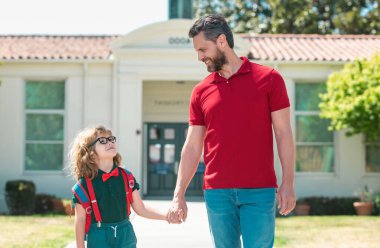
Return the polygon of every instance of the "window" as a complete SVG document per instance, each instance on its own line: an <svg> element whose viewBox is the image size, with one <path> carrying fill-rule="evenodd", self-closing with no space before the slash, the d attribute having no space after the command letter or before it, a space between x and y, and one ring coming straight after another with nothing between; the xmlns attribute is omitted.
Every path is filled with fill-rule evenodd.
<svg viewBox="0 0 380 248"><path fill-rule="evenodd" d="M365 149L366 151L365 158L366 156L366 167L365 169L367 173L380 173L380 136L376 141L372 142L370 142L366 141Z"/></svg>
<svg viewBox="0 0 380 248"><path fill-rule="evenodd" d="M295 102L296 137L296 172L334 172L334 143L333 132L326 130L330 122L326 119L321 119L319 116L319 94L325 91L327 85L320 83L296 83L295 88L296 97Z"/></svg>
<svg viewBox="0 0 380 248"><path fill-rule="evenodd" d="M188 19L192 19L193 17L193 12L192 14L193 7L192 0L170 0L169 3L169 19L183 18Z"/></svg>
<svg viewBox="0 0 380 248"><path fill-rule="evenodd" d="M65 81L27 81L25 91L25 161L24 165L26 171L47 171L62 170L63 166L64 128Z"/></svg>

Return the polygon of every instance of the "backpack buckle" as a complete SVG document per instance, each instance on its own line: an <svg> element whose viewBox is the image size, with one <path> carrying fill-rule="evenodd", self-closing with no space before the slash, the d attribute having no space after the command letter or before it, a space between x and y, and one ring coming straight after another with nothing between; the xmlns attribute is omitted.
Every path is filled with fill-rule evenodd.
<svg viewBox="0 0 380 248"><path fill-rule="evenodd" d="M86 208L85 209L86 214L91 214L92 213L92 209L91 206L89 206Z"/></svg>

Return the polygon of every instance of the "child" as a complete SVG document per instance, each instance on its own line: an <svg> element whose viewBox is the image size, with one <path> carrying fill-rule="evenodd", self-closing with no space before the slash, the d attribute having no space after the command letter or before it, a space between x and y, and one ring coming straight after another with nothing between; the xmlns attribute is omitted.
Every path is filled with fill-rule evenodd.
<svg viewBox="0 0 380 248"><path fill-rule="evenodd" d="M75 206L75 225L76 243L78 248L85 248L84 240L86 235L87 247L136 247L136 237L132 226L129 220L130 209L130 205L137 214L146 218L161 220L166 220L166 215L144 205L144 204L138 192L139 186L132 174L121 167L121 157L117 149L116 140L111 131L102 126L86 129L79 133L73 143L70 152L70 164L72 172L78 181L75 185L72 190L74 194L73 199Z"/></svg>

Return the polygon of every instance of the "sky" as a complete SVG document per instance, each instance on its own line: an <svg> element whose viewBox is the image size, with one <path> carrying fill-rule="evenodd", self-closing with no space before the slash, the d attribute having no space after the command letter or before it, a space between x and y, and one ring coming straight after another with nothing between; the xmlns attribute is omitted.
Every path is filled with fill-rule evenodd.
<svg viewBox="0 0 380 248"><path fill-rule="evenodd" d="M168 0L64 0L2 0L0 4L1 11L0 16L0 34L95 34L125 34L135 29L155 22L168 20Z"/></svg>

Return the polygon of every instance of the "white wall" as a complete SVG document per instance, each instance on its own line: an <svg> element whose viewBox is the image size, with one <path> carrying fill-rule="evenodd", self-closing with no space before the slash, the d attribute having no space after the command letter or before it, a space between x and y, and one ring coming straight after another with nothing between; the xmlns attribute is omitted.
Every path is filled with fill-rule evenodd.
<svg viewBox="0 0 380 248"><path fill-rule="evenodd" d="M64 142L65 156L68 152L68 147L78 131L86 126L100 123L110 126L111 122L112 103L111 99L112 73L112 64L108 62L102 63L90 63L86 66L82 63L72 63L64 62L60 63L50 62L41 63L33 62L18 63L14 62L5 62L0 68L0 79L2 83L0 90L0 137L5 142L0 142L0 191L0 212L6 211L6 207L3 194L6 181L18 179L31 180L36 184L37 193L44 193L53 194L59 197L71 197L71 189L74 180L62 171L51 172L36 172L24 171L24 134L25 125L24 102L25 80L32 79L64 79L66 88L65 111L65 121L64 125L65 131ZM67 165L66 155L64 164Z"/></svg>

